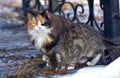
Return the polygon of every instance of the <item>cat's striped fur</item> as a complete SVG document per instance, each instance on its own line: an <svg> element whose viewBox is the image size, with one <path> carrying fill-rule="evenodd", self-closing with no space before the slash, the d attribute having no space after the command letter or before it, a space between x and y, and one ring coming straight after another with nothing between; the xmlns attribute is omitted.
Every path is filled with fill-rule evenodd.
<svg viewBox="0 0 120 78"><path fill-rule="evenodd" d="M104 56L104 52L106 52L107 51L105 46L104 46L102 38L98 31L92 27L86 24L82 24L83 23L79 24L71 24L70 28L60 37L60 39L55 47L51 50L50 49L49 55L50 53L49 57L50 63L52 68L55 69L69 69L67 70L71 69L75 69L74 68L77 63L82 64L84 64L88 66L92 66L97 64L101 59L101 63L106 63L106 60Z"/></svg>

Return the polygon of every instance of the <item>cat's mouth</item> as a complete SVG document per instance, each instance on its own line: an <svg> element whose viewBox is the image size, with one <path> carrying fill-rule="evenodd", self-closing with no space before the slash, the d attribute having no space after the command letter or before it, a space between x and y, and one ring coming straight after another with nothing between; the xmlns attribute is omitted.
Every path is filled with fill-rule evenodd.
<svg viewBox="0 0 120 78"><path fill-rule="evenodd" d="M42 28L41 27L36 25L34 28L34 30L41 30Z"/></svg>
<svg viewBox="0 0 120 78"><path fill-rule="evenodd" d="M38 29L42 29L40 28L42 27L38 26L37 25Z"/></svg>

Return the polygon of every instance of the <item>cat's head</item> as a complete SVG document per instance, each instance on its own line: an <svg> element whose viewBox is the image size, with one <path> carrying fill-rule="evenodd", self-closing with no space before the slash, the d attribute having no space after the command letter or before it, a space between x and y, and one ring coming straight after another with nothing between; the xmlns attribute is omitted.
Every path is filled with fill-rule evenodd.
<svg viewBox="0 0 120 78"><path fill-rule="evenodd" d="M28 31L34 29L32 28L39 27L37 28L41 29L45 27L50 27L51 25L50 16L48 12L48 10L45 10L41 12L33 11L29 11L28 14Z"/></svg>
<svg viewBox="0 0 120 78"><path fill-rule="evenodd" d="M47 61L49 65L48 66L54 70L58 71L59 70L66 70L68 68L68 64L67 64L63 54L59 52L58 53L54 52L52 52L50 51L48 56L48 60Z"/></svg>

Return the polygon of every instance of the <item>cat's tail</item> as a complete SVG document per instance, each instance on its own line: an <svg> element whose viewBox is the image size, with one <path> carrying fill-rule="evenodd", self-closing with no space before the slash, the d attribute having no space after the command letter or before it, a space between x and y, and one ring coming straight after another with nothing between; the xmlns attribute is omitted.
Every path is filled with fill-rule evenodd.
<svg viewBox="0 0 120 78"><path fill-rule="evenodd" d="M110 51L107 49L105 49L103 55L103 62L106 66L107 65L112 62L112 60L110 56Z"/></svg>

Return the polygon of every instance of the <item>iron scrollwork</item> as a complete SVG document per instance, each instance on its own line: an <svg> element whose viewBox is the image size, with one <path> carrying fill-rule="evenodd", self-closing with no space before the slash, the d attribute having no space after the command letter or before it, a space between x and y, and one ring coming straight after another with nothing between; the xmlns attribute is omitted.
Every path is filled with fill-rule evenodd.
<svg viewBox="0 0 120 78"><path fill-rule="evenodd" d="M56 2L59 2L59 5L58 6L56 6L55 10L51 11L52 13L58 12L59 15L62 15L66 17L67 16L68 19L70 19L73 22L73 21L77 21L78 23L80 23L80 20L79 20L78 15L80 15L80 14L84 14L84 11L85 11L84 6L82 4L77 4L75 7L71 2L67 2L66 0L55 0ZM103 34L103 31L98 24L95 18L95 15L94 15L94 0L87 0L88 3L88 7L89 7L89 15L88 15L88 19L86 23L91 25L91 26L94 26L95 25L97 29L100 31L101 34ZM40 0L23 0L24 3L25 3L25 5L28 5L25 8L29 8L29 9L35 8L37 6L38 7L38 11L44 10L44 8L43 5L41 4ZM71 9L72 9L72 13L70 13L69 12L66 15L65 12L62 10L62 8L64 6L64 4L69 4L71 6ZM100 7L101 7L101 9L103 9L103 2L102 2L103 0L100 0ZM49 9L49 11L51 10L49 9L51 6L50 5L54 5L54 4L51 4L49 3L49 8L48 9ZM32 1L33 2L34 1L34 4L33 5L30 5ZM78 10L79 7L81 8L81 11ZM73 17L71 18L70 15L73 15ZM52 0L50 0L48 2L51 2ZM100 24L103 25L103 23ZM25 3L25 1L27 2ZM26 10L26 9L23 9ZM27 12L27 11L24 11Z"/></svg>
<svg viewBox="0 0 120 78"><path fill-rule="evenodd" d="M33 11L37 13L39 11L44 9L40 1L38 0L22 0L22 2L24 14L25 17L24 18L26 23L28 19L27 20L27 15L28 11L36 7L37 7L37 11Z"/></svg>
<svg viewBox="0 0 120 78"><path fill-rule="evenodd" d="M76 17L80 14L82 14L84 13L84 9L85 10L83 5L82 4L78 4L75 6L70 2L66 2L64 1L60 4L59 4L55 10L54 12L53 10L53 13L57 11L59 11L59 15L61 15L62 12L62 15L66 16L65 15L65 14L61 9L64 4L68 3L71 7L73 11L72 15L73 13L73 17L71 20L70 17L68 17L72 14L70 13L67 14L67 18L70 19L72 22L76 20L79 24L80 22L80 21L78 17ZM98 24L95 18L94 11L94 0L87 0L89 9L89 15L88 19L86 23L92 25L90 26L94 26L94 23L96 28L97 28L97 31L98 29L100 33L103 34L104 34L102 28L101 30L101 26L103 26L103 21L100 26ZM100 6L102 10L103 8L103 0L100 0ZM77 11L78 13L78 7L81 7L82 11L81 12L80 11L78 15Z"/></svg>
<svg viewBox="0 0 120 78"><path fill-rule="evenodd" d="M103 26L103 21L100 26L98 24L95 18L94 9L94 0L86 0L88 1L89 11L89 15L87 23L86 21L87 25L89 22L91 26L94 26L93 24L95 24L96 29L97 28L101 34L104 34L102 29L101 28L102 24ZM103 7L101 6L103 6L102 2L101 1L103 0L101 0L100 3L101 10Z"/></svg>
<svg viewBox="0 0 120 78"><path fill-rule="evenodd" d="M76 20L79 24L80 22L77 16L78 7L81 7L81 12L79 11L80 14L84 13L84 10L83 5L79 4L78 3L75 7L71 2L67 2L64 0L58 0L60 1L56 0L56 2L61 2L58 6L57 5L55 10L52 10L52 13L58 12L60 16L61 15L62 15L66 17L67 15L67 18L71 20L72 22ZM65 4L69 4L70 5L73 12L74 13L69 13L65 14L65 13L62 9L62 8ZM72 14L73 14L73 17L72 18L68 17ZM50 5L49 7L51 7ZM51 0L49 0L49 1L50 1Z"/></svg>
<svg viewBox="0 0 120 78"><path fill-rule="evenodd" d="M79 24L80 22L80 21L77 16L78 8L79 7L81 7L81 13L79 10L79 14L85 13L84 12L84 10L83 5L79 4L78 3L75 7L72 3L68 2L65 2L63 3L58 6L59 8L58 7L59 11L59 15L61 15L61 12L63 16L65 16L67 15L67 18L71 20L72 22L76 20ZM63 12L62 8L64 5L65 4L69 4L71 6L73 13L72 13L68 13L65 15L64 10ZM70 16L72 14L73 16L71 19Z"/></svg>

